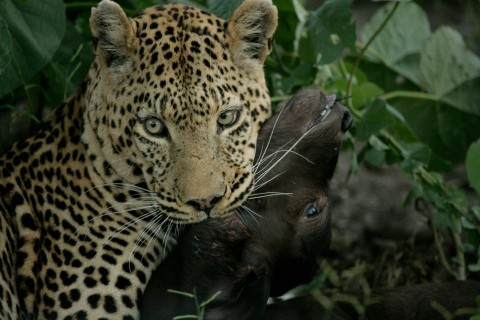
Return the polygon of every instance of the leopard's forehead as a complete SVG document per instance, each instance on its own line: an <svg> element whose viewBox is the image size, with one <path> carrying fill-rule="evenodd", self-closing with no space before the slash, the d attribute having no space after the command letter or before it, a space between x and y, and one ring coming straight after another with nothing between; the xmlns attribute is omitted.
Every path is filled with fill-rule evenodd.
<svg viewBox="0 0 480 320"><path fill-rule="evenodd" d="M143 75L137 79L144 88L150 88L152 94L148 96L148 105L150 110L175 123L179 128L189 125L197 125L204 117L217 113L219 108L240 105L248 92L252 93L253 89L243 85L249 81L242 80L245 76L232 61L226 32L227 24L224 20L196 8L176 4L149 8L132 18L135 24L139 46L136 53L138 68ZM249 109L248 104L245 108Z"/></svg>
<svg viewBox="0 0 480 320"><path fill-rule="evenodd" d="M192 7L179 4L161 5L160 6L150 7L135 15L132 19L138 23L138 31L140 36L144 38L153 33L158 38L163 34L168 37L173 42L179 39L171 36L183 35L188 39L188 34L208 35L217 42L225 44L225 32L227 25L226 21L211 14L211 13Z"/></svg>

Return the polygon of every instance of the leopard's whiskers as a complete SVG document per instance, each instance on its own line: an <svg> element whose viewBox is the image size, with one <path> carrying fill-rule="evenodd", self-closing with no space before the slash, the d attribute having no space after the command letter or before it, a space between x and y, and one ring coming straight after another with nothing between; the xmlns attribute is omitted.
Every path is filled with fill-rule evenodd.
<svg viewBox="0 0 480 320"><path fill-rule="evenodd" d="M260 152L261 155L258 161L258 163L261 163L267 151L269 146L275 130L277 125L278 121L282 115L285 108L282 108L278 114L277 118L276 118L272 129L268 140L264 150L262 150ZM262 149L263 149L263 145L262 144ZM263 151L263 153L261 152Z"/></svg>
<svg viewBox="0 0 480 320"><path fill-rule="evenodd" d="M252 200L266 198L276 196L292 196L293 194L294 193L276 192L265 192L263 193L255 193L250 196L249 199Z"/></svg>
<svg viewBox="0 0 480 320"><path fill-rule="evenodd" d="M261 179L265 176L276 166L289 154L290 154L295 147L313 130L318 126L321 122L314 125L302 134L292 146L284 152L285 153L261 174L257 181L261 181ZM260 187L256 186L255 190L259 188Z"/></svg>
<svg viewBox="0 0 480 320"><path fill-rule="evenodd" d="M117 228L109 235L105 241L103 241L99 248L95 248L96 253L91 262L95 262L98 256L108 243L110 243L113 238L118 234L129 228L134 225L139 221L142 219L147 218L157 213L158 209L155 209L155 210L148 212L145 213L138 217L137 217Z"/></svg>
<svg viewBox="0 0 480 320"><path fill-rule="evenodd" d="M257 213L253 210L245 205L241 205L241 209L242 207L251 217L254 220L256 224L259 224L259 220L258 222L257 218L262 218L263 220L263 216Z"/></svg>

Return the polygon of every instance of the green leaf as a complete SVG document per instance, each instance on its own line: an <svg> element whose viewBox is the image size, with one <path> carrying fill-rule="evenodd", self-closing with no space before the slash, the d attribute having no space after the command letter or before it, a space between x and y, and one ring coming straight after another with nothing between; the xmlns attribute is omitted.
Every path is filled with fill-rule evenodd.
<svg viewBox="0 0 480 320"><path fill-rule="evenodd" d="M472 223L464 217L460 217L462 218L460 219L463 227L467 229L474 230L478 230L478 226Z"/></svg>
<svg viewBox="0 0 480 320"><path fill-rule="evenodd" d="M443 212L435 211L432 217L432 220L435 226L440 229L445 229L449 227L450 221L447 214Z"/></svg>
<svg viewBox="0 0 480 320"><path fill-rule="evenodd" d="M195 297L195 295L191 293L182 291L180 291L172 289L168 289L167 292L183 296L194 299Z"/></svg>
<svg viewBox="0 0 480 320"><path fill-rule="evenodd" d="M480 59L468 50L461 35L452 28L443 26L439 28L432 36L426 44L421 53L420 60L420 71L419 84L428 91L438 97L442 97L462 84L462 83L480 76Z"/></svg>
<svg viewBox="0 0 480 320"><path fill-rule="evenodd" d="M365 141L372 135L376 134L382 129L389 126L394 124L395 120L391 113L387 110L385 102L381 100L377 99L370 103L367 107L361 119L356 127L356 138L361 141Z"/></svg>
<svg viewBox="0 0 480 320"><path fill-rule="evenodd" d="M472 143L468 150L466 158L466 164L467 172L469 183L476 191L480 196L480 140L475 141L477 142Z"/></svg>
<svg viewBox="0 0 480 320"><path fill-rule="evenodd" d="M3 41L0 41L0 75L2 75L6 68L10 64L12 57L12 48L13 44L10 32L8 28L7 24L4 19L0 15L0 38Z"/></svg>
<svg viewBox="0 0 480 320"><path fill-rule="evenodd" d="M371 149L367 151L365 155L365 160L372 165L378 167L380 167L385 164L385 152L383 151L378 150L374 149Z"/></svg>
<svg viewBox="0 0 480 320"><path fill-rule="evenodd" d="M403 144L403 146L406 151L404 155L404 160L401 165L402 169L406 172L410 173L415 171L420 165L427 166L429 165L431 154L431 149L426 145L422 143L416 143L412 144Z"/></svg>
<svg viewBox="0 0 480 320"><path fill-rule="evenodd" d="M397 62L397 63L388 67L395 71L399 74L408 79L416 84L419 83L420 53L413 53L408 55L407 55Z"/></svg>
<svg viewBox="0 0 480 320"><path fill-rule="evenodd" d="M410 145L407 152L406 158L409 160L417 162L421 164L428 165L430 158L431 154L431 150L427 145L420 143L418 144Z"/></svg>
<svg viewBox="0 0 480 320"><path fill-rule="evenodd" d="M207 4L209 11L215 15L224 19L228 19L236 8L244 1L242 0L231 0L227 1L223 0L207 0Z"/></svg>
<svg viewBox="0 0 480 320"><path fill-rule="evenodd" d="M378 96L383 93L383 90L375 84L371 82L364 82L360 84L356 84L352 86L352 105L357 109L362 106L366 103L371 99Z"/></svg>
<svg viewBox="0 0 480 320"><path fill-rule="evenodd" d="M204 307L214 301L221 293L221 291L218 291L216 292L209 297L211 298L209 298L203 302L198 306L203 307Z"/></svg>
<svg viewBox="0 0 480 320"><path fill-rule="evenodd" d="M476 218L476 219L480 221L480 207L476 206L472 208L471 208L473 213Z"/></svg>
<svg viewBox="0 0 480 320"><path fill-rule="evenodd" d="M480 77L472 80L464 82L458 87L451 92L441 98L441 100L446 102L450 105L460 110L480 116L480 90L477 89L480 88Z"/></svg>
<svg viewBox="0 0 480 320"><path fill-rule="evenodd" d="M200 318L196 315L183 315L181 316L176 316L172 318L172 320L176 320L191 319L198 319Z"/></svg>
<svg viewBox="0 0 480 320"><path fill-rule="evenodd" d="M23 108L19 108L19 107L8 104L3 104L5 105L0 105L0 110L3 109L7 109L13 112L18 114L25 115L33 121L37 123L40 123L40 120L33 114L27 111Z"/></svg>
<svg viewBox="0 0 480 320"><path fill-rule="evenodd" d="M0 2L0 14L8 26L13 39L12 62L6 68L0 79L0 98L4 95L27 81L32 77L51 59L59 45L63 37L65 25L65 14L63 1L59 0L25 1L4 0Z"/></svg>
<svg viewBox="0 0 480 320"><path fill-rule="evenodd" d="M476 117L443 104L430 101L414 99L397 99L395 105L396 109L402 113L410 127L421 141L429 145L435 153L441 156L446 160L456 163L463 162L468 148L472 142L478 139L478 129L480 126L480 117Z"/></svg>
<svg viewBox="0 0 480 320"><path fill-rule="evenodd" d="M324 64L330 63L339 58L342 54L344 49L348 47L355 52L355 26L352 22L352 16L350 8L352 0L326 0L318 9L310 14L306 24L308 32L308 37L303 39L303 41L309 41L316 50L318 55L320 56L319 63Z"/></svg>
<svg viewBox="0 0 480 320"><path fill-rule="evenodd" d="M426 14L420 6L414 3L401 3L396 12L381 32L370 45L368 52L371 53L368 57L380 60L388 66L391 67L403 58L410 54L417 53L421 51L426 41L430 35L430 28L428 18ZM380 8L365 26L362 32L361 38L364 43L376 32L391 11L394 4L390 3Z"/></svg>
<svg viewBox="0 0 480 320"><path fill-rule="evenodd" d="M52 59L42 71L46 79L45 90L47 90L47 94L46 104L50 107L55 107L65 100L76 91L78 87L85 77L93 58L93 50L91 44L90 35L79 32L74 24L67 22L66 27L65 36L61 44Z"/></svg>
<svg viewBox="0 0 480 320"><path fill-rule="evenodd" d="M312 64L307 61L301 63L291 71L291 74L287 77L283 79L282 88L283 92L289 94L296 89L300 87L307 86L311 83L313 78L315 75L315 69Z"/></svg>
<svg viewBox="0 0 480 320"><path fill-rule="evenodd" d="M389 150L389 147L378 138L377 136L373 135L369 138L369 144L375 149L380 151L384 151Z"/></svg>

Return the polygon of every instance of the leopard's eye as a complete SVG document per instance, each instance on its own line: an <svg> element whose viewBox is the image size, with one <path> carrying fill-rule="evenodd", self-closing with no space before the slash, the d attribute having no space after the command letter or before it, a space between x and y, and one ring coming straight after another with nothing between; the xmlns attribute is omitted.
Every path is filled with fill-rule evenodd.
<svg viewBox="0 0 480 320"><path fill-rule="evenodd" d="M152 135L157 136L166 136L168 133L166 126L164 125L162 121L156 118L151 117L151 118L146 119L144 123L145 130Z"/></svg>
<svg viewBox="0 0 480 320"><path fill-rule="evenodd" d="M218 120L219 125L223 127L228 127L233 125L234 124L235 124L239 117L239 111L237 110L229 110L224 112L223 112L219 115Z"/></svg>

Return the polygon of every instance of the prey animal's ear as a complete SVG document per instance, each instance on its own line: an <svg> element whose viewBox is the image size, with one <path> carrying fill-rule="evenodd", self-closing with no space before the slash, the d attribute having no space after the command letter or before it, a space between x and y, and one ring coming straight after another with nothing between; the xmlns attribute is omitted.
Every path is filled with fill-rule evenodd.
<svg viewBox="0 0 480 320"><path fill-rule="evenodd" d="M262 67L267 55L271 52L273 34L277 28L278 18L277 8L273 5L271 0L245 0L233 13L228 23L228 32L231 48L231 52L234 62L240 67L248 69L257 69Z"/></svg>
<svg viewBox="0 0 480 320"><path fill-rule="evenodd" d="M92 9L90 20L90 25L94 40L97 55L103 67L108 68L112 77L117 78L127 73L131 67L132 63L132 52L136 44L135 28L130 21L120 6L115 2L108 0L102 0L97 7Z"/></svg>

